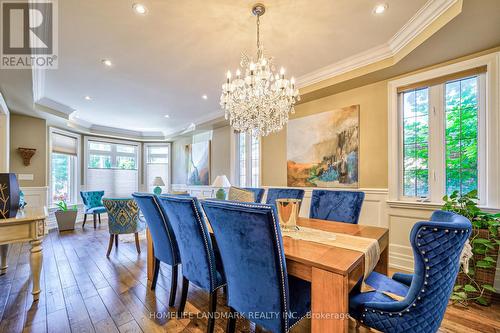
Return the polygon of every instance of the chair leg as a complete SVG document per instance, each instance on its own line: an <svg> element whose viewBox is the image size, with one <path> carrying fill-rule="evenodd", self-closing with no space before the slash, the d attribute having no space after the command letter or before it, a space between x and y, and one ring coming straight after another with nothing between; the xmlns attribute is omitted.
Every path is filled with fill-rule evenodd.
<svg viewBox="0 0 500 333"><path fill-rule="evenodd" d="M139 234L137 232L133 235L135 235L135 241L136 249L139 254L141 253L139 238Z"/></svg>
<svg viewBox="0 0 500 333"><path fill-rule="evenodd" d="M182 291L181 296L181 300L177 313L178 317L182 317L183 313L184 312L187 299L188 290L189 286L189 280L184 277L183 276Z"/></svg>
<svg viewBox="0 0 500 333"><path fill-rule="evenodd" d="M111 250L113 246L114 235L112 234L110 234L109 243L107 252L106 257L109 257Z"/></svg>
<svg viewBox="0 0 500 333"><path fill-rule="evenodd" d="M217 301L217 290L216 290L212 292L211 291L209 298L209 311L208 318L207 333L214 333L215 317Z"/></svg>
<svg viewBox="0 0 500 333"><path fill-rule="evenodd" d="M236 324L237 318L237 314L235 310L231 307L230 306L230 311L226 329L226 333L234 333L235 331Z"/></svg>
<svg viewBox="0 0 500 333"><path fill-rule="evenodd" d="M169 306L174 306L175 302L177 286L178 274L178 265L173 265L172 267L171 286L170 291Z"/></svg>
<svg viewBox="0 0 500 333"><path fill-rule="evenodd" d="M156 287L158 277L159 273L160 266L160 262L159 260L155 258L154 263L154 269L153 278L151 284L151 290L154 290Z"/></svg>
<svg viewBox="0 0 500 333"><path fill-rule="evenodd" d="M87 215L85 212L84 214L84 218L82 226L82 230L84 227L87 219Z"/></svg>
<svg viewBox="0 0 500 333"><path fill-rule="evenodd" d="M101 215L99 212L98 217L99 224L101 224Z"/></svg>
<svg viewBox="0 0 500 333"><path fill-rule="evenodd" d="M117 250L118 246L118 234L115 234L115 247Z"/></svg>
<svg viewBox="0 0 500 333"><path fill-rule="evenodd" d="M96 230L96 215L94 212L93 217L94 230L95 228Z"/></svg>

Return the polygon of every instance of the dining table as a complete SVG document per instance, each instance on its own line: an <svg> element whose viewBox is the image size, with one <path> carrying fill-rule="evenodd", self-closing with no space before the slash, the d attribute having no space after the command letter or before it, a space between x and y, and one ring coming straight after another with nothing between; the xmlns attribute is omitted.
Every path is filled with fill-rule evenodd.
<svg viewBox="0 0 500 333"><path fill-rule="evenodd" d="M365 253L337 246L283 236L283 244L288 274L311 282L311 332L317 333L322 332L348 332L349 318L348 311L349 293L365 275ZM337 233L378 240L380 250L380 259L375 267L374 271L387 275L388 267L388 254L389 232L387 228L315 219L302 217L298 217L296 226L315 229L332 233ZM147 230L147 274L148 280L152 280L154 268L154 249L149 230Z"/></svg>

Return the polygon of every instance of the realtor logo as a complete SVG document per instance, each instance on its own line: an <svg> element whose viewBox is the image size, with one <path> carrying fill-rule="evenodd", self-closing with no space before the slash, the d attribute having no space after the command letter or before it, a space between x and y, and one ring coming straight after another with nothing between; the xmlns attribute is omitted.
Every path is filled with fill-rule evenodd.
<svg viewBox="0 0 500 333"><path fill-rule="evenodd" d="M48 69L53 69L57 68L57 0L4 0L0 2L1 6L1 40L1 68L6 69L10 68L15 69L31 68L34 67Z"/></svg>

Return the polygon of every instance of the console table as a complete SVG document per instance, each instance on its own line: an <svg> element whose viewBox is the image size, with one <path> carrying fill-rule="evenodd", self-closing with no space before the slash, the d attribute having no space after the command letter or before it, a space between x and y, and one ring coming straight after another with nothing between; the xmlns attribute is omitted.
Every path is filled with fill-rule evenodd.
<svg viewBox="0 0 500 333"><path fill-rule="evenodd" d="M7 261L7 256L9 244L21 242L29 242L31 246L30 255L30 263L32 282L32 294L35 301L39 300L40 288L40 276L42 265L42 240L45 234L45 220L47 217L47 212L46 208L27 208L23 211L20 211L16 217L7 219L0 219L0 275L5 274L8 268Z"/></svg>

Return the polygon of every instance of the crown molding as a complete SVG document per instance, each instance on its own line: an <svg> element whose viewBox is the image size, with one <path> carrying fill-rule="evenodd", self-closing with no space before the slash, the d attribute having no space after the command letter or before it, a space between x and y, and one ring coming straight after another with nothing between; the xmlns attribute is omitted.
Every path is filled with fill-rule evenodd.
<svg viewBox="0 0 500 333"><path fill-rule="evenodd" d="M357 54L299 77L297 80L297 84L300 89L340 75L377 63L395 56L419 36L434 22L450 9L454 5L459 4L460 10L456 15L461 12L462 0L429 0L391 39L383 44Z"/></svg>

